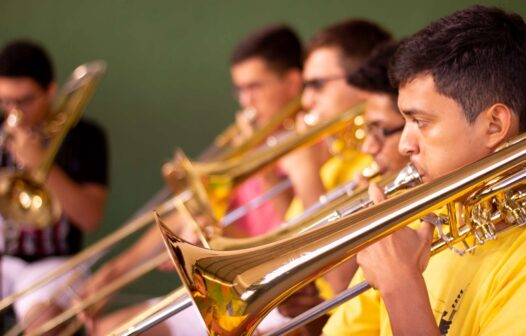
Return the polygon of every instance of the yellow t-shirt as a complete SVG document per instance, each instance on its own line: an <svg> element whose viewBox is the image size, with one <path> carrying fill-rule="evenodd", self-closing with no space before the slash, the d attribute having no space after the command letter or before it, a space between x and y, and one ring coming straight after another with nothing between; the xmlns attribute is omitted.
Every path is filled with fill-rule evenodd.
<svg viewBox="0 0 526 336"><path fill-rule="evenodd" d="M365 155L358 151L350 149L347 149L339 155L331 158L323 165L320 171L320 177L325 188L328 191L344 183L352 180L356 174L361 172L364 169L371 164L372 160L370 156ZM301 201L297 196L292 200L285 217L287 221L292 219L301 214L305 210ZM328 299L334 296L334 293L329 283L323 278L318 278L315 283L323 299Z"/></svg>
<svg viewBox="0 0 526 336"><path fill-rule="evenodd" d="M526 300L526 229L515 229L494 241L490 241L479 247L471 254L460 256L446 250L431 258L424 275L433 312L442 335L526 335L526 323L521 308ZM387 312L378 291L370 290L349 301L336 310L323 330L325 335L392 335ZM364 279L360 269L350 285L356 284Z"/></svg>
<svg viewBox="0 0 526 336"><path fill-rule="evenodd" d="M331 158L324 164L320 170L320 177L325 188L328 191L344 183L351 181L355 176L372 163L371 157L355 150L349 149L339 155ZM291 220L301 214L304 210L301 200L296 196L292 201L284 218L288 221Z"/></svg>

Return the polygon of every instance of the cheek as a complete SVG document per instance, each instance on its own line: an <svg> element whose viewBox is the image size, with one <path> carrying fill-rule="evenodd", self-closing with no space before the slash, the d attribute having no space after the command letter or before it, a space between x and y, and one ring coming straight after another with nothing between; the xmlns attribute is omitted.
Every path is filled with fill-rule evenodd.
<svg viewBox="0 0 526 336"><path fill-rule="evenodd" d="M464 166L472 161L472 157L476 155L466 144L462 136L458 137L455 140L448 143L436 144L427 147L427 150L424 154L428 170L430 177L436 178L448 174L457 169Z"/></svg>
<svg viewBox="0 0 526 336"><path fill-rule="evenodd" d="M390 160L394 160L401 156L401 155L398 149L399 141L399 140L388 141L384 146L384 148L383 153L384 151L386 158L387 156Z"/></svg>

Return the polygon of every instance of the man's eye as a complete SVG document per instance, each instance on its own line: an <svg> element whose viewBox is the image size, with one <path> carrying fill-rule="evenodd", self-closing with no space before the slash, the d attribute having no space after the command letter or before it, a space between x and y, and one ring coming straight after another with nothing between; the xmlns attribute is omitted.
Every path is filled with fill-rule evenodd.
<svg viewBox="0 0 526 336"><path fill-rule="evenodd" d="M414 122L417 126L418 127L420 128L424 126L425 122L422 120L418 119L414 119Z"/></svg>
<svg viewBox="0 0 526 336"><path fill-rule="evenodd" d="M304 87L304 89L311 89L316 91L320 91L322 88L324 84L324 83L322 80L318 79L313 79L311 80L305 81L303 85Z"/></svg>

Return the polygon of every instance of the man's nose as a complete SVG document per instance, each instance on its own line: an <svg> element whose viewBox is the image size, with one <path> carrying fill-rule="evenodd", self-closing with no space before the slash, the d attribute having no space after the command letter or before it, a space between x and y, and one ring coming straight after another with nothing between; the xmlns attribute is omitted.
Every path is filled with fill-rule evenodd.
<svg viewBox="0 0 526 336"><path fill-rule="evenodd" d="M314 109L316 104L315 101L315 95L311 90L305 89L302 93L301 99L302 107L306 112L308 112L313 109Z"/></svg>
<svg viewBox="0 0 526 336"><path fill-rule="evenodd" d="M253 106L255 101L255 96L253 92L253 90L247 89L243 89L245 90L240 90L238 98L239 102L239 105L243 107L244 108Z"/></svg>
<svg viewBox="0 0 526 336"><path fill-rule="evenodd" d="M406 156L410 156L418 153L419 149L418 148L418 144L415 130L414 129L415 126L408 122L405 125L400 138L399 145L399 151L402 155Z"/></svg>
<svg viewBox="0 0 526 336"><path fill-rule="evenodd" d="M373 134L368 133L365 138L362 144L362 148L361 148L364 153L371 155L375 155L379 153L382 147L380 143L377 140Z"/></svg>

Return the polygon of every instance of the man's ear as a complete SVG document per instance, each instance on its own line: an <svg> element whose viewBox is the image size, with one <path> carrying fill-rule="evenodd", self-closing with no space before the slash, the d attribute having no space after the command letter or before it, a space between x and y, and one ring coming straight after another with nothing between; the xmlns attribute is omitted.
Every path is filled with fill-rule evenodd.
<svg viewBox="0 0 526 336"><path fill-rule="evenodd" d="M508 106L499 103L493 105L483 112L486 126L486 131L487 139L485 144L487 148L494 149L509 138L517 134L518 132L518 118Z"/></svg>
<svg viewBox="0 0 526 336"><path fill-rule="evenodd" d="M49 99L52 100L55 96L56 95L58 90L58 86L56 82L54 81L52 82L51 82L46 90L46 94L47 94Z"/></svg>
<svg viewBox="0 0 526 336"><path fill-rule="evenodd" d="M290 93L294 95L298 95L298 93L302 91L301 90L303 84L301 71L300 71L296 69L289 69L284 75L288 85L287 85L290 89Z"/></svg>

